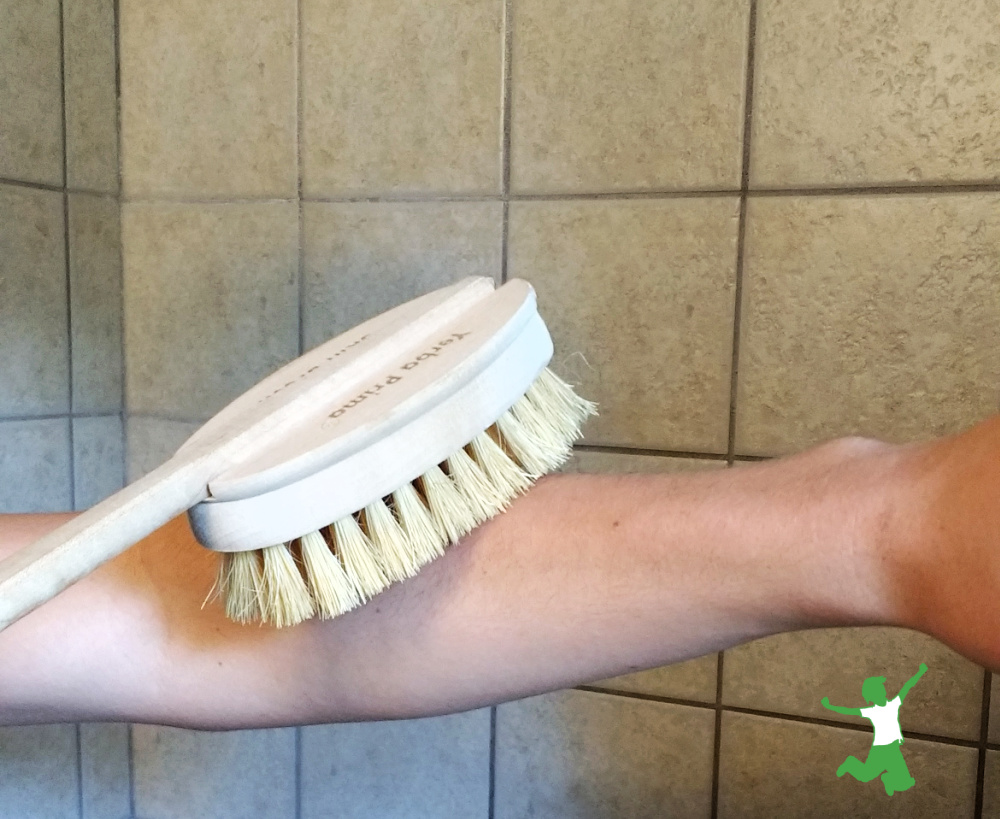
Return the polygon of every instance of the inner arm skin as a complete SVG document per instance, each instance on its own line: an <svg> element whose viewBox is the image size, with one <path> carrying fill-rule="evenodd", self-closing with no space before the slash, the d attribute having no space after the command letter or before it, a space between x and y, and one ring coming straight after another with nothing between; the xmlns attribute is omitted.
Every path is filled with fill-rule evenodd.
<svg viewBox="0 0 1000 819"><path fill-rule="evenodd" d="M182 515L0 634L0 724L98 720L144 722L208 730L415 717L462 711L691 658L777 632L829 626L902 625L932 633L980 662L995 662L998 616L971 628L960 610L970 589L940 576L957 531L938 537L948 523L925 513L947 507L947 454L929 445L891 446L858 439L842 439L787 458L703 473L672 475L554 475L542 479L504 513L478 528L414 578L391 588L364 606L332 621L312 621L289 629L237 625L227 620L218 601L201 606L214 581L218 557L198 545ZM0 516L0 558L67 520L65 515ZM968 546L964 566L975 577L985 571L984 558ZM980 493L983 508L995 506L1000 474L995 468L991 493ZM995 514L985 545L1000 552L1000 525ZM995 597L996 561L993 576L982 590ZM984 640L971 634L991 626Z"/></svg>

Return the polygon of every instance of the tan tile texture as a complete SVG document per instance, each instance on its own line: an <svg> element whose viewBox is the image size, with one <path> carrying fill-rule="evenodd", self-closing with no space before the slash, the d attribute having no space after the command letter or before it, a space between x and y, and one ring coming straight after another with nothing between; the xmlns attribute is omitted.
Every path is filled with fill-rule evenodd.
<svg viewBox="0 0 1000 819"><path fill-rule="evenodd" d="M750 201L742 316L736 440L737 452L771 454L789 451L842 434L855 433L902 441L953 432L995 411L1000 373L1000 321L1000 196L993 194L935 196L799 197Z"/></svg>
<svg viewBox="0 0 1000 819"><path fill-rule="evenodd" d="M651 819L665 816L708 817L711 794L714 712L709 709L637 700L589 692L559 692L498 707L496 749L496 819L539 817L550 819L576 819L593 816L605 819Z"/></svg>
<svg viewBox="0 0 1000 819"><path fill-rule="evenodd" d="M72 330L73 412L105 412L120 411L122 407L122 295L120 205L116 199L71 193L69 200L70 311Z"/></svg>
<svg viewBox="0 0 1000 819"><path fill-rule="evenodd" d="M127 367L127 409L132 413L162 415L182 420L203 420L298 354L298 298L297 273L298 219L294 203L213 204L132 204L124 205L122 216Z"/></svg>
<svg viewBox="0 0 1000 819"><path fill-rule="evenodd" d="M723 704L870 726L870 720L837 714L821 706L822 697L829 697L831 704L846 707L865 707L860 685L867 676L886 676L886 694L893 698L904 683L917 672L922 661L929 669L909 692L899 713L902 730L972 740L979 739L984 671L928 636L903 629L873 628L812 630L772 636L726 651L723 666Z"/></svg>
<svg viewBox="0 0 1000 819"><path fill-rule="evenodd" d="M69 421L65 418L0 421L0 513L22 513L68 511L72 509L72 477L70 471Z"/></svg>
<svg viewBox="0 0 1000 819"><path fill-rule="evenodd" d="M753 186L868 185L879 183L927 183L1000 178L1000 122L995 113L1000 103L1000 54L995 25L1000 10L994 0L954 3L944 0L869 3L857 0L759 0L758 11L751 177Z"/></svg>
<svg viewBox="0 0 1000 819"><path fill-rule="evenodd" d="M303 324L307 350L394 306L469 276L489 276L500 282L502 207L499 203L305 203L304 208L304 260L305 290Z"/></svg>
<svg viewBox="0 0 1000 819"><path fill-rule="evenodd" d="M75 505L78 510L87 509L122 488L124 472L124 431L121 415L72 418L73 432Z"/></svg>
<svg viewBox="0 0 1000 819"><path fill-rule="evenodd" d="M600 416L587 422L586 443L720 453L727 451L738 204L734 198L709 199L592 201L514 202L510 214L509 276L527 279L537 288L540 310L555 340L554 369L600 406Z"/></svg>
<svg viewBox="0 0 1000 819"><path fill-rule="evenodd" d="M69 819L78 815L75 726L67 724L0 728L0 768L3 772L0 782L0 803L6 816L22 819Z"/></svg>
<svg viewBox="0 0 1000 819"><path fill-rule="evenodd" d="M303 94L302 153L304 194L313 197L412 192L499 193L500 186L502 3L495 0L443 0L432 4L413 0L378 5L365 0L303 0Z"/></svg>
<svg viewBox="0 0 1000 819"><path fill-rule="evenodd" d="M511 186L514 192L576 192L692 188L738 188L742 151L743 101L749 4L746 0L711 2L653 0L645 3L587 0L568 5L558 0L518 0L513 19Z"/></svg>
<svg viewBox="0 0 1000 819"><path fill-rule="evenodd" d="M126 481L132 482L147 474L170 458L176 451L201 425L200 423L186 422L139 416L129 416L126 425Z"/></svg>
<svg viewBox="0 0 1000 819"><path fill-rule="evenodd" d="M116 85L115 21L114 0L63 0L64 31L67 174L69 187L106 192L118 192L118 109Z"/></svg>
<svg viewBox="0 0 1000 819"><path fill-rule="evenodd" d="M26 3L21 0L0 0L0 120L0 177L59 186L63 181L62 156L62 107L60 55L60 0L40 0Z"/></svg>
<svg viewBox="0 0 1000 819"><path fill-rule="evenodd" d="M64 220L62 196L58 193L26 188L0 185L0 416L66 413L69 408L69 362Z"/></svg>
<svg viewBox="0 0 1000 819"><path fill-rule="evenodd" d="M296 195L296 128L295 5L279 0L250 0L236 4L211 3L189 0L160 4L128 0L121 3L122 141L123 190L130 197L181 196L203 198L261 197L290 197Z"/></svg>
<svg viewBox="0 0 1000 819"><path fill-rule="evenodd" d="M975 798L977 749L909 739L901 747L915 787L888 797L880 780L862 783L847 775L838 779L836 769L849 754L865 760L872 743L870 733L733 713L723 713L720 762L719 819L826 819L899 817L903 819L935 819L939 817L972 817Z"/></svg>
<svg viewBox="0 0 1000 819"><path fill-rule="evenodd" d="M986 759L983 807L983 819L998 819L1000 815L1000 751L987 751Z"/></svg>

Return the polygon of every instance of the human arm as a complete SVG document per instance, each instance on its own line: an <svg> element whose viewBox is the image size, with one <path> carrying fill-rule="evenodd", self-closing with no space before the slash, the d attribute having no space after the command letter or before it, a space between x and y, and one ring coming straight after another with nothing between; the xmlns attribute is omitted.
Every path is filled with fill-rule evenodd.
<svg viewBox="0 0 1000 819"><path fill-rule="evenodd" d="M928 667L925 663L921 663L917 673L904 683L897 695L901 702L903 701L908 693L916 683L923 675L927 671Z"/></svg>
<svg viewBox="0 0 1000 819"><path fill-rule="evenodd" d="M340 618L282 630L241 626L228 622L217 605L200 606L213 580L217 557L195 543L184 518L179 518L0 634L0 724L68 720L125 720L210 728L249 727L416 716L458 711L679 661L777 632L814 627L887 624L914 627L936 635L982 663L1000 665L996 638L1000 607L982 608L994 599L1000 525L995 512L1000 468L961 491L965 462L1000 464L1000 429L991 428L929 446L895 447L851 439L828 444L788 458L725 470L683 475L558 475L543 479L505 513L486 523L411 580L393 587L365 606ZM0 552L8 553L59 524L61 516L0 517ZM966 606L976 606L977 618L963 617Z"/></svg>
<svg viewBox="0 0 1000 819"><path fill-rule="evenodd" d="M844 707L831 705L828 697L824 697L821 702L824 707L839 714L855 716L861 716L861 709L859 708Z"/></svg>

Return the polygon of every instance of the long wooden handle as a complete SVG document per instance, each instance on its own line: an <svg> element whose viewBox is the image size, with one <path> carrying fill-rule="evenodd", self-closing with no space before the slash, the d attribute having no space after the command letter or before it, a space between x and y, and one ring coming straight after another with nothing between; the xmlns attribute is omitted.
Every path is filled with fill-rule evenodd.
<svg viewBox="0 0 1000 819"><path fill-rule="evenodd" d="M208 477L204 460L175 458L51 533L0 562L0 631L39 606L105 562L113 558L173 518L206 498Z"/></svg>

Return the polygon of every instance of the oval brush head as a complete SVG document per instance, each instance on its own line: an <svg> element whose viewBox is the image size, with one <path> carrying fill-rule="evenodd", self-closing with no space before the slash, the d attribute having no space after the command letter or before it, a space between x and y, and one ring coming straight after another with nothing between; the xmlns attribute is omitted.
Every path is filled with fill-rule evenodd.
<svg viewBox="0 0 1000 819"><path fill-rule="evenodd" d="M540 476L555 470L567 459L584 420L597 410L545 367L552 355L551 339L537 311L533 289L526 282L514 280L430 328L397 334L392 350L367 362L363 379L346 380L285 435L251 457L218 474L209 484L209 498L188 511L194 533L204 546L224 553L217 585L232 620L287 626L312 617L332 618L365 602L395 582L404 581L477 526L501 512ZM337 347L338 338L323 347Z"/></svg>

